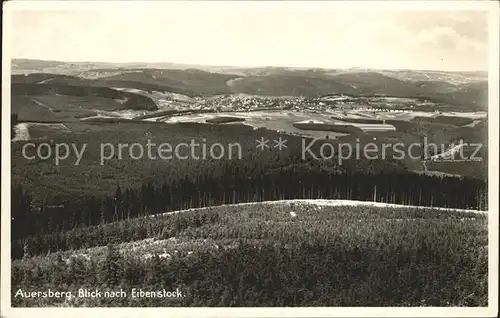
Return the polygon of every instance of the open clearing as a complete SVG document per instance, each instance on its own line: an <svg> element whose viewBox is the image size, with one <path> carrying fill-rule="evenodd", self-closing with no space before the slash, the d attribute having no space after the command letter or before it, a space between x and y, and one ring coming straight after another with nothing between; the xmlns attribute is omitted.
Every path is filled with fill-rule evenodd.
<svg viewBox="0 0 500 318"><path fill-rule="evenodd" d="M31 139L30 136L27 123L21 123L14 126L14 139L13 137L12 141L27 141Z"/></svg>
<svg viewBox="0 0 500 318"><path fill-rule="evenodd" d="M240 118L245 120L241 123L250 126L256 129L261 128L265 128L290 134L309 136L319 138L343 136L347 134L341 132L317 131L298 129L292 125L302 122L318 122L330 124L345 124L345 122L337 121L330 118L329 114L324 114L313 112L279 111L253 111L251 112L225 112L181 115L169 117L165 119L159 118L152 118L147 120L151 121L155 121L159 120L166 123L194 122L199 123L204 123L208 120L223 116ZM379 124L349 123L351 125L358 127L367 132L372 131L380 131L395 130L394 126L390 125ZM235 123L226 123L229 124L240 124L240 122Z"/></svg>
<svg viewBox="0 0 500 318"><path fill-rule="evenodd" d="M70 131L66 125L61 123L20 123L14 126L14 137L11 141L28 141L33 139L42 138L47 138L53 135L57 135L60 133L66 133Z"/></svg>
<svg viewBox="0 0 500 318"><path fill-rule="evenodd" d="M335 125L351 125L359 128L367 133L381 131L393 131L397 129L393 124L386 124L384 120L394 120L402 122L407 122L419 117L426 118L433 118L439 115L444 116L467 118L471 117L478 118L476 122L480 122L484 114L469 114L447 113L437 114L433 112L423 112L419 111L413 112L396 111L392 112L365 110L333 110L326 112L302 111L304 112L283 110L279 111L267 110L257 111L246 112L216 112L181 114L173 114L169 116L162 116L145 119L148 121L158 121L166 123L205 123L209 120L219 117L234 117L244 119L242 124L250 126L256 129L263 128L299 135L305 135L317 138L342 136L347 134L340 132L321 132L296 128L293 124L302 123L319 123ZM361 123L356 121L361 119L366 121ZM375 123L370 123L371 119ZM236 124L234 123L224 123L227 124Z"/></svg>

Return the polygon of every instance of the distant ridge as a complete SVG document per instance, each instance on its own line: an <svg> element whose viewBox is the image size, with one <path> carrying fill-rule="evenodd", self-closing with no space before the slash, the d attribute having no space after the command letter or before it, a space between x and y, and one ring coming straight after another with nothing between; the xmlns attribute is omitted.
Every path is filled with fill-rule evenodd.
<svg viewBox="0 0 500 318"><path fill-rule="evenodd" d="M283 67L256 67L252 68L204 66L169 63L143 63L67 62L20 59L13 59L12 83L23 83L42 84L35 80L41 73L50 78L50 85L97 86L113 88L130 88L151 91L159 91L182 94L191 97L205 97L226 94L246 94L266 96L298 96L315 98L326 95L342 94L355 97L377 96L411 98L433 101L454 106L461 111L484 111L487 106L487 76L481 72L457 72L409 70L373 70L361 68L341 69L330 69Z"/></svg>
<svg viewBox="0 0 500 318"><path fill-rule="evenodd" d="M257 66L218 65L209 65L189 63L161 62L118 62L96 61L71 61L49 60L36 59L18 58L14 58L10 60L17 67L21 67L27 63L32 64L34 63L56 65L68 64L79 65L91 65L121 68L146 68L187 69L192 68L208 70L238 70L245 69L249 70L262 69L272 69L297 70L307 70L326 71L339 70L351 72L380 71L392 71L433 72L454 73L468 75L487 76L487 70L453 71L444 70L418 69L385 69L358 67L334 68L328 68L308 66L273 66L269 65Z"/></svg>

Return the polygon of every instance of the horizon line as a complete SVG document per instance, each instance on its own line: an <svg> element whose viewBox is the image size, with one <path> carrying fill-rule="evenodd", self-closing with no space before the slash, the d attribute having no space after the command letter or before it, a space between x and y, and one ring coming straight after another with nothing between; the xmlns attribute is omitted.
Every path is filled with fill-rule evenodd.
<svg viewBox="0 0 500 318"><path fill-rule="evenodd" d="M15 57L10 57L11 63L15 60L28 60L33 61L58 62L72 64L79 64L86 63L123 65L132 64L169 64L181 66L187 66L211 68L240 68L247 69L270 68L292 68L305 69L336 70L359 69L363 69L385 71L406 71L404 70L414 71L449 72L457 73L470 72L483 72L488 73L489 69L454 70L432 69L399 68L382 68L358 66L342 67L324 67L308 66L286 65L288 66L280 65L264 65L254 66L232 65L218 65L208 64L186 63L162 61L122 62L100 61L80 61L70 60L50 59Z"/></svg>

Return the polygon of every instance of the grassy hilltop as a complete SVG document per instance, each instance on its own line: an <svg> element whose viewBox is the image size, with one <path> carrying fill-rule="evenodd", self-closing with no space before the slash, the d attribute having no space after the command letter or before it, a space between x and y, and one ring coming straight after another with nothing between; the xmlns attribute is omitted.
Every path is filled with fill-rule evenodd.
<svg viewBox="0 0 500 318"><path fill-rule="evenodd" d="M60 235L52 244L69 242L68 250L13 263L12 291L40 287L39 281L52 288L63 286L69 291L87 287L102 286L102 290L141 288L147 290L180 289L185 297L174 299L134 299L130 297L107 299L48 299L39 301L12 299L14 306L317 306L487 306L487 216L478 213L402 207L379 207L366 204L345 206L331 201L318 204L306 201L278 201L280 202L222 206L129 220L86 229L77 229ZM78 242L91 247L82 249Z"/></svg>

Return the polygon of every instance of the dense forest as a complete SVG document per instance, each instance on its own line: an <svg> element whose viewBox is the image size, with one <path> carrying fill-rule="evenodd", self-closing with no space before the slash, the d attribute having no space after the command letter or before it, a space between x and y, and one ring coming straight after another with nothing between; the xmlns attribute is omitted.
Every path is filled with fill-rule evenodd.
<svg viewBox="0 0 500 318"><path fill-rule="evenodd" d="M225 206L150 217L137 218L84 229L76 228L65 233L54 233L34 238L30 243L38 248L43 244L52 244L57 249L68 251L39 254L27 245L23 259L14 260L12 266L12 306L258 306L487 306L487 215L429 209L349 206L314 209L306 205L293 207L299 216L296 220L290 218L288 204L253 204L238 207ZM60 291L69 291L76 295L79 289L110 291L124 290L128 296L114 298L106 297L30 298L14 297L18 290L40 290L40 286ZM140 288L146 291L181 290L182 298L131 297L131 288Z"/></svg>
<svg viewBox="0 0 500 318"><path fill-rule="evenodd" d="M22 257L22 238L38 234L60 232L82 227L86 227L148 215L186 209L237 203L297 199L343 199L392 203L396 204L486 210L486 183L475 179L444 177L432 177L408 173L392 174L346 174L319 172L300 173L291 169L274 174L263 175L257 178L244 178L244 171L237 171L233 174L228 173L220 178L200 176L197 180L185 179L175 184L163 183L159 188L149 183L144 185L139 189L117 188L114 196L85 196L78 200L61 201L59 205L34 205L30 194L25 192L20 184L12 188L12 223L13 257Z"/></svg>
<svg viewBox="0 0 500 318"><path fill-rule="evenodd" d="M19 287L29 288L38 281L46 281L51 287L67 286L73 289L86 288L93 290L98 287L103 291L126 290L127 297L120 298L72 299L67 302L75 306L201 306L406 306L447 306L450 301L456 304L474 306L483 305L486 300L473 298L461 304L465 292L448 286L446 297L437 289L432 289L426 280L406 281L409 277L436 275L452 279L461 275L458 265L450 273L450 267L440 265L434 257L434 263L429 264L435 251L428 246L421 247L417 252L394 250L381 259L376 251L363 248L343 249L339 245L313 244L302 243L293 248L265 244L257 248L243 242L238 248L215 253L201 252L189 259L177 258L173 260L160 259L157 255L147 262L131 258L125 259L110 245L105 261L87 263L77 260L67 264L60 259L43 270L30 271L23 267L16 267L13 276L13 296ZM183 298L132 298L130 290L135 287L150 291L172 290L180 289ZM458 260L463 266L470 266L477 260L460 258L449 254L442 260L448 264ZM13 297L13 305L36 305L33 301ZM472 291L486 292L483 286ZM331 263L336 258L345 260L341 262ZM410 259L414 268L407 266ZM362 264L371 264L367 269ZM43 303L49 300L40 299ZM472 283L470 276L467 280ZM486 275L484 269L481 274Z"/></svg>

